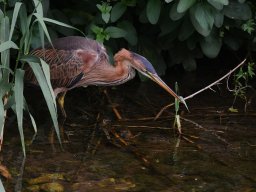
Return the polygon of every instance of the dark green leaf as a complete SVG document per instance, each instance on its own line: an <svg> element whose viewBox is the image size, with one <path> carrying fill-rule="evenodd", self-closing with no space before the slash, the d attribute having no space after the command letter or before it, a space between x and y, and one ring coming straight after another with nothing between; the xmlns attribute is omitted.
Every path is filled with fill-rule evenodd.
<svg viewBox="0 0 256 192"><path fill-rule="evenodd" d="M204 38L200 41L200 45L203 52L206 56L210 58L214 58L218 55L222 45L222 42L220 38L216 36L212 33L210 33L212 34Z"/></svg>
<svg viewBox="0 0 256 192"><path fill-rule="evenodd" d="M249 63L247 69L249 77L252 78L254 75L255 77L254 68L254 63Z"/></svg>
<svg viewBox="0 0 256 192"><path fill-rule="evenodd" d="M181 13L177 12L178 1L177 3L176 1L172 6L170 10L169 15L170 18L175 21L181 19L185 14L185 12Z"/></svg>
<svg viewBox="0 0 256 192"><path fill-rule="evenodd" d="M215 26L219 28L223 25L224 17L223 13L218 11L215 11L214 18L214 22Z"/></svg>
<svg viewBox="0 0 256 192"><path fill-rule="evenodd" d="M0 8L0 21L4 16L4 14Z"/></svg>
<svg viewBox="0 0 256 192"><path fill-rule="evenodd" d="M194 28L188 16L186 16L183 20L182 26L181 26L178 37L180 41L183 41L190 37L193 33L194 32Z"/></svg>
<svg viewBox="0 0 256 192"><path fill-rule="evenodd" d="M208 2L209 3L214 7L219 10L222 10L224 5L228 5L229 3L229 1L227 0L207 0Z"/></svg>
<svg viewBox="0 0 256 192"><path fill-rule="evenodd" d="M111 20L112 22L116 22L124 13L125 12L127 7L126 6L126 5L121 2L119 2L115 4L112 9L111 14Z"/></svg>
<svg viewBox="0 0 256 192"><path fill-rule="evenodd" d="M16 2L20 0L9 0L7 1L9 6L12 7L14 7ZM0 0L0 2L5 2L5 0Z"/></svg>
<svg viewBox="0 0 256 192"><path fill-rule="evenodd" d="M191 7L192 7L192 5L197 1L195 0L179 0L178 6L177 7L177 11L178 13L182 13L186 11Z"/></svg>
<svg viewBox="0 0 256 192"><path fill-rule="evenodd" d="M203 3L198 3L190 9L190 15L191 21L197 32L204 36L208 36L210 33L212 29L214 22L214 16L212 11L210 8L210 7Z"/></svg>
<svg viewBox="0 0 256 192"><path fill-rule="evenodd" d="M149 0L147 3L146 11L147 17L148 19L151 24L156 24L158 21L160 15L161 7L161 1L159 0Z"/></svg>
<svg viewBox="0 0 256 192"><path fill-rule="evenodd" d="M175 31L180 25L180 24L182 20L174 21L169 19L165 19L161 21L160 25L161 33L160 32L159 36L163 36Z"/></svg>
<svg viewBox="0 0 256 192"><path fill-rule="evenodd" d="M124 37L129 43L129 44L133 46L137 44L137 39L138 41L137 34L135 27L132 25L133 24L127 21L124 21L120 23L119 22L117 26L124 30L125 32L126 30L126 35Z"/></svg>
<svg viewBox="0 0 256 192"><path fill-rule="evenodd" d="M223 10L224 15L232 19L239 20L247 20L251 18L252 18L252 11L249 5L245 3L244 4L238 3L240 2L231 1L228 6L225 6Z"/></svg>
<svg viewBox="0 0 256 192"><path fill-rule="evenodd" d="M93 32L96 34L102 33L104 30L104 29L95 25L92 25L90 28L92 31Z"/></svg>
<svg viewBox="0 0 256 192"><path fill-rule="evenodd" d="M110 13L102 13L102 18L105 23L108 23L110 18Z"/></svg>
<svg viewBox="0 0 256 192"><path fill-rule="evenodd" d="M106 33L112 38L118 38L125 37L127 33L126 32L126 31L120 28L111 26L109 28L108 26L105 30Z"/></svg>
<svg viewBox="0 0 256 192"><path fill-rule="evenodd" d="M137 0L121 0L121 2L127 6L131 6L132 7L136 6L136 4Z"/></svg>

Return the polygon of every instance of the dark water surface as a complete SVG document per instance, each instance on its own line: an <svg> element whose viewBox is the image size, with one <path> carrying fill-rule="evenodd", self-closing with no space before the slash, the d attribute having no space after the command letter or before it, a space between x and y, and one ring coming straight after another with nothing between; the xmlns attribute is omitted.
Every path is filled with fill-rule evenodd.
<svg viewBox="0 0 256 192"><path fill-rule="evenodd" d="M26 123L27 156L24 161L19 139L7 133L2 156L4 165L7 166L13 177L10 181L4 180L7 191L79 191L84 192L138 191L152 192L159 191L163 192L182 191L226 191L249 192L256 191L256 132L255 121L256 113L250 107L245 114L242 105L238 107L239 113L232 113L227 110L232 105L232 97L219 96L219 94L208 91L197 97L188 101L190 114L182 106L182 131L184 135L179 136L173 126L174 117L172 108L167 109L158 120L154 121L154 117L161 108L173 100L166 93L152 83L144 83L135 86L131 83L126 86L121 86L109 92L113 102L122 115L123 120L118 121L114 115L109 104L100 101L104 97L93 88L75 90L67 95L66 102L66 110L69 117L63 126L64 130L63 152L55 136L51 136L51 126L46 109L33 110L39 113L38 134L32 144L30 143L33 131L30 125ZM111 130L115 130L119 135L125 137L126 145L112 134ZM8 128L17 129L10 123ZM196 90L188 90L187 94L191 93Z"/></svg>

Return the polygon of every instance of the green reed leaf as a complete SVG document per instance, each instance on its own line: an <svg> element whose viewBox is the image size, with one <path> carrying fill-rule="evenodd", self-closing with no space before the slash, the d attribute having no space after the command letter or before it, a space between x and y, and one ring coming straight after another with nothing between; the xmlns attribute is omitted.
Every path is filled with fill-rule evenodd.
<svg viewBox="0 0 256 192"><path fill-rule="evenodd" d="M23 94L24 88L24 70L20 69L16 69L15 76L14 93L16 106L15 104L16 117L17 116L18 127L20 135L22 146L23 151L24 155L26 155L25 150L25 145L23 127L23 112L24 98Z"/></svg>
<svg viewBox="0 0 256 192"><path fill-rule="evenodd" d="M38 63L30 61L29 62L29 58L27 61L29 64L34 73L35 76L40 86L47 104L54 126L57 136L61 144L60 134L59 131L59 127L57 119L57 111L55 102L55 98L52 97L52 94L51 85L49 85L47 81L44 73L41 67ZM44 63L41 64L44 65Z"/></svg>
<svg viewBox="0 0 256 192"><path fill-rule="evenodd" d="M0 44L0 52L3 52L12 48L15 49L19 49L19 47L12 41L7 41Z"/></svg>
<svg viewBox="0 0 256 192"><path fill-rule="evenodd" d="M9 40L13 39L12 38L12 34L13 36L14 29L16 25L17 18L19 13L20 8L22 4L21 2L16 2L15 5L12 18L11 27L9 36Z"/></svg>

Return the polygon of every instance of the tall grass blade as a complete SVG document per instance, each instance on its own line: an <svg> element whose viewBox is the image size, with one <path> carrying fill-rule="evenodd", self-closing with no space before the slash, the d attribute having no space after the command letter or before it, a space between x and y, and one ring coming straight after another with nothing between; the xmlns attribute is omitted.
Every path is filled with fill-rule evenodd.
<svg viewBox="0 0 256 192"><path fill-rule="evenodd" d="M3 185L1 179L0 180L0 190L1 192L5 192L4 186Z"/></svg>
<svg viewBox="0 0 256 192"><path fill-rule="evenodd" d="M0 42L4 42L8 41L9 36L9 32L10 26L9 19L6 15L5 17L1 19L0 24ZM10 53L9 49L5 50L6 51L1 52L1 64L6 67L9 68L10 60ZM2 77L4 81L9 81L9 72L5 70L4 70L2 74Z"/></svg>
<svg viewBox="0 0 256 192"><path fill-rule="evenodd" d="M60 137L59 128L57 118L57 111L55 102L55 98L52 97L51 88L51 87L47 82L46 78L39 64L28 60L28 62L35 75L43 93L45 99L51 116L54 126L57 136L60 142L61 142Z"/></svg>
<svg viewBox="0 0 256 192"><path fill-rule="evenodd" d="M54 94L52 86L50 80L50 70L49 66L44 60L40 58L40 61L42 65L42 69L45 75L46 80L48 85L50 88L51 93L56 110L57 108L55 94Z"/></svg>
<svg viewBox="0 0 256 192"><path fill-rule="evenodd" d="M25 98L24 99L24 106L23 106L25 111L28 112L28 113L30 117L31 122L35 132L36 135L37 133L37 126L35 120L33 116L30 112Z"/></svg>
<svg viewBox="0 0 256 192"><path fill-rule="evenodd" d="M5 118L4 106L3 101L1 96L0 103L0 143L2 143L1 139L2 141L2 138L3 133Z"/></svg>
<svg viewBox="0 0 256 192"><path fill-rule="evenodd" d="M15 49L19 49L19 47L12 41L7 41L0 44L0 52L3 52L12 48Z"/></svg>
<svg viewBox="0 0 256 192"><path fill-rule="evenodd" d="M34 21L38 21L40 24L47 38L50 43L51 44L52 44L50 36L46 26L44 22L43 18L40 14L36 13L32 14L38 19Z"/></svg>
<svg viewBox="0 0 256 192"><path fill-rule="evenodd" d="M23 114L24 98L23 94L24 88L24 70L20 69L16 69L15 76L14 93L16 106L15 104L16 117L17 116L18 127L20 135L22 146L23 152L25 156L25 145L23 129Z"/></svg>
<svg viewBox="0 0 256 192"><path fill-rule="evenodd" d="M86 36L82 31L77 28L74 27L65 23L55 20L48 18L43 18L44 21L54 24L64 27L73 29L78 31L82 34L84 35L82 36Z"/></svg>
<svg viewBox="0 0 256 192"><path fill-rule="evenodd" d="M12 37L16 23L19 11L22 4L21 2L16 2L15 5L12 18L11 27L9 36L9 40L13 39L12 38Z"/></svg>
<svg viewBox="0 0 256 192"><path fill-rule="evenodd" d="M12 75L14 74L13 70L10 69L10 68L0 65L0 69L8 70ZM0 86L1 88L1 83ZM1 81L1 77L0 79ZM0 93L0 95L1 95L1 94Z"/></svg>
<svg viewBox="0 0 256 192"><path fill-rule="evenodd" d="M21 6L19 13L20 29L23 35L24 36L27 32L28 24L28 20L26 6L22 5L24 6Z"/></svg>
<svg viewBox="0 0 256 192"><path fill-rule="evenodd" d="M43 8L42 4L40 0L33 0L35 5L36 12L42 17L43 17Z"/></svg>
<svg viewBox="0 0 256 192"><path fill-rule="evenodd" d="M23 53L27 55L30 47L30 31L29 27L31 22L32 16L32 15L27 16L27 11L26 6L22 5L20 9L19 18L21 28L22 36L21 40L20 41L20 48L23 48Z"/></svg>

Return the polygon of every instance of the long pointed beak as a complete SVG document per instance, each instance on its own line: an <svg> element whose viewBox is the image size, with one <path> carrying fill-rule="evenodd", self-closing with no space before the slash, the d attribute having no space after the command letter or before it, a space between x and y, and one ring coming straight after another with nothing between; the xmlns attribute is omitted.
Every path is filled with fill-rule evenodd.
<svg viewBox="0 0 256 192"><path fill-rule="evenodd" d="M179 96L165 83L157 74L153 74L149 72L147 72L147 74L149 77L151 79L164 89L174 97L179 100L179 101L183 103L183 102L180 97L181 96Z"/></svg>

